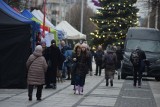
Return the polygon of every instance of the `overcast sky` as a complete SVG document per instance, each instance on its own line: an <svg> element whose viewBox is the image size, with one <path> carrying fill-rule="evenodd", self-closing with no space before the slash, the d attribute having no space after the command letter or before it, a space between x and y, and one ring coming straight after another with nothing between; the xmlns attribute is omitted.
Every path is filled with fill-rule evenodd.
<svg viewBox="0 0 160 107"><path fill-rule="evenodd" d="M139 17L140 15L142 19L143 18L147 17L148 13L148 5L147 1L149 0L137 0L137 4L136 2L135 6L138 6L136 7L140 9L138 13L139 13ZM94 3L90 1L93 1L91 0L87 0L89 6L90 6L95 12L98 7L94 6ZM97 0L97 1L98 1L99 0Z"/></svg>
<svg viewBox="0 0 160 107"><path fill-rule="evenodd" d="M91 0L87 0L89 6L90 6L95 12L97 8L98 7L94 6L94 3L90 1L93 1Z"/></svg>

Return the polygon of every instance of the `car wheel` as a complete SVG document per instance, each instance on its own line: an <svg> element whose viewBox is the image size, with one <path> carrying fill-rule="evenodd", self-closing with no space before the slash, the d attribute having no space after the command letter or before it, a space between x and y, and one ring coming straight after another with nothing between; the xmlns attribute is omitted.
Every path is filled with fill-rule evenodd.
<svg viewBox="0 0 160 107"><path fill-rule="evenodd" d="M156 82L157 81L160 81L160 77L155 77Z"/></svg>

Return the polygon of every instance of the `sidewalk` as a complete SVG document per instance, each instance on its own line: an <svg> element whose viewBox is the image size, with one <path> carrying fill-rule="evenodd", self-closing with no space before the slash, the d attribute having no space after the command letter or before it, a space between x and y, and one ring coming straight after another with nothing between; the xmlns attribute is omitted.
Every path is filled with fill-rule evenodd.
<svg viewBox="0 0 160 107"><path fill-rule="evenodd" d="M65 82L57 84L57 88L56 90L52 89L43 89L42 94L42 101L38 101L37 102L35 92L36 94L36 90L34 88L33 95L33 99L32 101L28 101L28 95L27 89L0 89L0 107L81 107L81 106L85 107L94 105L101 106L110 106L114 106L115 103L118 96L123 83L123 80L118 81L116 76L114 82L114 86L113 88L109 87L108 88L105 86L104 75L104 71L102 71L102 76L94 76L95 69L95 65L93 61L93 76L91 76L87 75L84 90L84 94L82 95L75 95L73 90L73 86L70 85L70 80L66 80ZM108 98L106 98L104 100L104 96Z"/></svg>
<svg viewBox="0 0 160 107"><path fill-rule="evenodd" d="M86 82L84 88L84 94L82 95L75 95L73 90L73 86L70 85L70 80L66 80L65 82L61 83L57 83L57 88L56 90L52 89L43 89L42 96L42 101L37 101L36 98L36 90L34 89L33 95L33 99L32 101L28 101L28 94L27 89L0 89L0 107L113 107L117 105L114 104L120 104L117 102L126 98L128 99L133 97L126 97L126 95L122 95L123 91L123 88L127 90L134 91L138 91L139 93L139 90L145 91L147 90L144 88L141 89L129 87L127 86L132 86L132 80L119 80L117 79L117 75L115 75L114 82L114 86L112 87L106 87L105 84L104 73L104 69L102 72L102 76L91 76L87 75L86 80ZM157 107L160 107L160 102L159 104L160 96L160 90L159 92L160 87L159 82L152 80L148 81L150 82L145 81L144 87L146 86L150 86L151 88L146 89L149 91L146 92L152 92L151 94L153 93L154 98L152 97L149 99L155 100L157 105ZM93 62L93 75L95 72L95 65ZM128 93L128 94L126 92L124 93L128 95L127 96L132 94ZM123 102L122 106L123 107L126 105ZM133 103L133 99L131 102L126 102L129 103ZM145 99L143 97L139 99ZM139 94L135 94L133 95L137 95Z"/></svg>

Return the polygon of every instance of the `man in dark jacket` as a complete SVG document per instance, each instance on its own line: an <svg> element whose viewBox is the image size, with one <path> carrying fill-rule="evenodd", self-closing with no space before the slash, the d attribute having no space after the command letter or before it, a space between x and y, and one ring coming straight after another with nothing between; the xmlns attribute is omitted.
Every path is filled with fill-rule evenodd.
<svg viewBox="0 0 160 107"><path fill-rule="evenodd" d="M138 76L138 86L140 89L141 85L142 73L144 70L145 66L144 62L146 58L145 52L142 50L141 49L139 46L136 46L135 50L131 53L130 60L132 62L134 71L133 73L134 81L133 86L137 87L136 86L137 80L137 74Z"/></svg>
<svg viewBox="0 0 160 107"><path fill-rule="evenodd" d="M95 54L96 70L95 76L96 75L97 77L98 73L99 70L99 77L101 75L101 71L102 67L101 69L102 65L102 60L104 53L103 49L102 51L102 46L100 45L99 44L98 49Z"/></svg>
<svg viewBox="0 0 160 107"><path fill-rule="evenodd" d="M121 62L123 59L123 54L122 50L120 46L117 46L116 49L117 61L116 65L116 69L118 72L118 79L120 79L121 69Z"/></svg>
<svg viewBox="0 0 160 107"><path fill-rule="evenodd" d="M48 63L49 68L48 66L48 72L47 70L48 75L47 75L46 79L48 79L48 81L46 81L46 88L51 88L51 84L50 86L51 82L53 84L52 88L55 89L56 89L56 83L57 69L60 63L61 55L60 57L61 54L60 49L56 46L56 42L57 41L53 40L51 41L51 45L48 49L48 56L49 62L48 60L49 65Z"/></svg>

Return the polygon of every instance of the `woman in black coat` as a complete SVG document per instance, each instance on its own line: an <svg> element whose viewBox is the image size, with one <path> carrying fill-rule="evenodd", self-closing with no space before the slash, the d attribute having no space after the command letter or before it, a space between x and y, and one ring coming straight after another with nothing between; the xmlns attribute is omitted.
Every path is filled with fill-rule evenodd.
<svg viewBox="0 0 160 107"><path fill-rule="evenodd" d="M87 45L85 44L83 44L82 43L81 48L79 46L75 48L75 54L73 54L73 61L75 64L75 65L72 72L74 72L71 74L75 75L71 77L74 77L75 90L75 94L83 94L83 87L85 83L86 73L87 75L89 64L89 55L87 49Z"/></svg>
<svg viewBox="0 0 160 107"><path fill-rule="evenodd" d="M47 51L49 52L47 52L48 54L47 55L49 64L48 65L48 69L47 74L48 74L46 78L47 79L48 79L47 83L46 84L46 88L50 88L53 87L51 88L56 89L56 83L57 69L61 63L61 54L60 50L56 45L56 44L55 40L52 40L51 42L51 46L49 47ZM53 84L53 86L50 85Z"/></svg>

